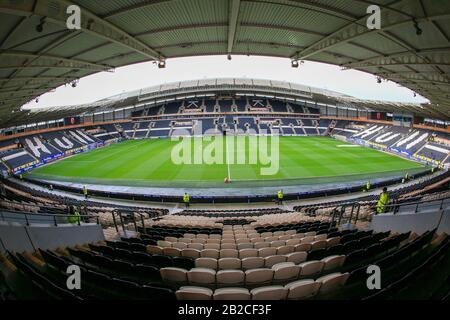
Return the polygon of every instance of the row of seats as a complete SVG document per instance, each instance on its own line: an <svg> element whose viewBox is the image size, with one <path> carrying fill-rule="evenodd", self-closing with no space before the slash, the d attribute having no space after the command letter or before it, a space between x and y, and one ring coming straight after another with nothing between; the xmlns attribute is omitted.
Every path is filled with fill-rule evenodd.
<svg viewBox="0 0 450 320"><path fill-rule="evenodd" d="M275 225L271 225L255 226L254 228L257 232L261 233L268 232L274 232L288 230L292 230L303 229L307 230L311 228L312 230L313 228L317 230L329 228L336 226L333 223L333 225L329 222L315 221L313 222L304 222L284 224ZM302 231L305 232L307 231Z"/></svg>
<svg viewBox="0 0 450 320"><path fill-rule="evenodd" d="M325 294L337 290L345 284L349 276L349 273L333 273L319 278L315 280L309 279L298 280L287 284L285 286L275 285L260 287L250 290L246 288L220 288L213 290L204 287L188 286L184 286L175 292L178 300L287 300L300 300L312 298L319 294Z"/></svg>
<svg viewBox="0 0 450 320"><path fill-rule="evenodd" d="M216 271L216 269L201 267L196 267L189 270L181 268L168 267L160 269L161 277L164 281L178 285L188 284L195 285L211 286L212 287L244 285L249 287L272 283L280 283L289 281L300 278L317 276L322 273L326 273L336 269L342 266L345 260L345 256L332 256L319 260L309 261L298 264L291 261L281 260L277 263L263 267L240 270L240 268L227 268Z"/></svg>
<svg viewBox="0 0 450 320"><path fill-rule="evenodd" d="M305 262L308 256L307 252L303 251L299 252L294 252L282 255L272 255L263 257L252 255L247 257L233 258L212 258L204 257L195 259L195 266L198 268L206 268L216 270L237 269L241 269L245 270L257 268L270 267L283 262L290 262L298 264ZM346 257L342 255L333 257L341 257L342 261Z"/></svg>
<svg viewBox="0 0 450 320"><path fill-rule="evenodd" d="M198 257L204 254L215 254L216 251L219 256L228 255L238 256L243 251L260 252L261 254L267 252L280 252L282 251L287 253L297 251L304 251L317 249L328 248L337 245L340 241L339 237L332 238L325 240L319 240L307 239L310 237L306 237L302 239L281 240L269 242L245 243L241 243L237 244L231 243L216 244L212 243L208 244L193 243L187 244L178 242L171 245L171 243L164 241L167 244L172 246L155 246L151 245L147 246L147 253L162 254L173 256L187 256Z"/></svg>

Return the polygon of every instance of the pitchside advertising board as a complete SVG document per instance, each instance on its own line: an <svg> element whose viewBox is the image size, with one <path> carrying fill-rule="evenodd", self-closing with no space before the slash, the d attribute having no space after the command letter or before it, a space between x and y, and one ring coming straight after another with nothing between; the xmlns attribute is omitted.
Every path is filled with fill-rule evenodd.
<svg viewBox="0 0 450 320"><path fill-rule="evenodd" d="M47 157L40 161L35 161L12 169L13 174L21 174L45 164L53 162L59 159L64 158L76 154L95 149L103 146L105 144L102 142L96 142L91 144L81 147L68 150L64 152L52 155L47 156Z"/></svg>

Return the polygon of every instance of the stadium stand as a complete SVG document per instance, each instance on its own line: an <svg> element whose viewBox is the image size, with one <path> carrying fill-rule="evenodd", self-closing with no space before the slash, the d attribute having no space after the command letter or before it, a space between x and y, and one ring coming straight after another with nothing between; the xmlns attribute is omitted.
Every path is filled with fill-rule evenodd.
<svg viewBox="0 0 450 320"><path fill-rule="evenodd" d="M81 10L82 24L76 31L67 31L66 1L47 1L0 1L1 36L0 113L0 299L121 300L381 300L421 299L448 300L450 296L450 187L449 64L450 7L447 1L374 1L382 12L381 30L366 29L369 1L123 1L70 1ZM163 69L175 58L223 53L230 61L236 55L261 55L287 58L287 66L297 68L309 61L334 65L342 70L356 70L372 74L375 86L389 80L407 88L419 103L386 101L382 91L378 100L366 100L325 89L277 80L242 78L193 79L141 88L84 104L72 98L56 107L40 107L39 97L64 85L75 88L86 76L148 61ZM216 136L204 140L221 141L217 136L250 136L260 141L281 141L281 165L271 179L262 175L263 164L232 163L235 154L246 155L248 149L231 148L227 142L213 153L224 157L217 166L196 163L192 166L163 159L178 136L195 136L194 143L207 134ZM79 266L82 276L81 290L70 290L67 281L68 267ZM382 270L382 287L372 291L367 284L369 270L375 266ZM332 316L359 314L339 303ZM135 154L127 145L137 146L150 153ZM150 82L165 78L159 74L148 74ZM37 312L67 315L40 307ZM322 309L316 307L313 317L325 316ZM266 157L251 150L247 153L261 160ZM153 316L153 308L143 308L144 312ZM59 165L64 174L52 174ZM294 312L304 317L302 306ZM319 74L323 80L331 75Z"/></svg>
<svg viewBox="0 0 450 320"><path fill-rule="evenodd" d="M186 216L164 217L143 230L139 238L123 238L118 241L103 241L82 246L62 248L56 250L42 249L35 253L8 252L1 258L2 268L9 268L11 273L33 284L31 289L15 288L14 294L69 299L125 298L130 299L231 299L252 300L267 299L276 300L337 298L342 299L374 299L381 296L393 296L411 283L405 280L417 277L426 266L448 258L449 239L447 235L437 235L435 229L416 236L410 232L398 234L387 232L376 233L371 230L338 230L326 220L298 220L298 214L287 213L269 213L250 224L225 225L215 220L199 217L195 220ZM384 273L385 288L374 295L366 288L364 274L368 264L376 264L390 271ZM79 264L87 276L81 290L74 294L64 288L63 275L70 264ZM391 261L396 261L394 270ZM438 291L429 291L430 296Z"/></svg>

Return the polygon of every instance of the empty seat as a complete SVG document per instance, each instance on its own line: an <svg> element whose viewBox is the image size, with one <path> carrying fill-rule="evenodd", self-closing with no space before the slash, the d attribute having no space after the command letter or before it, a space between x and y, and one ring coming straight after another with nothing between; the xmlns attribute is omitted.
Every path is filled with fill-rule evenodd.
<svg viewBox="0 0 450 320"><path fill-rule="evenodd" d="M187 282L187 270L180 268L170 267L160 268L161 279L170 282L178 282L182 283Z"/></svg>
<svg viewBox="0 0 450 320"><path fill-rule="evenodd" d="M253 248L253 244L249 242L244 242L246 243L241 243L237 245L237 249L239 250L244 249L248 249Z"/></svg>
<svg viewBox="0 0 450 320"><path fill-rule="evenodd" d="M273 278L274 272L272 269L266 268L261 268L257 269L253 269L247 270L245 272L245 281L247 285L264 284L272 282Z"/></svg>
<svg viewBox="0 0 450 320"><path fill-rule="evenodd" d="M196 239L192 239L192 243L204 244L206 243L206 239L202 238L194 238Z"/></svg>
<svg viewBox="0 0 450 320"><path fill-rule="evenodd" d="M308 255L307 252L303 251L299 252L294 252L286 255L286 262L292 262L296 264L299 264L305 261L306 261Z"/></svg>
<svg viewBox="0 0 450 320"><path fill-rule="evenodd" d="M234 249L221 249L220 252L220 258L238 258L239 254L240 253L236 250Z"/></svg>
<svg viewBox="0 0 450 320"><path fill-rule="evenodd" d="M239 285L244 283L245 275L245 273L241 270L221 270L217 272L216 277L217 284L222 285L226 284L227 285Z"/></svg>
<svg viewBox="0 0 450 320"><path fill-rule="evenodd" d="M311 279L306 279L302 280L298 280L290 283L284 286L288 291L287 300L294 300L307 299L312 297L316 295L320 287L321 283L315 281Z"/></svg>
<svg viewBox="0 0 450 320"><path fill-rule="evenodd" d="M308 253L308 259L313 260L320 260L326 256L326 249L322 248L323 249L318 249L310 250Z"/></svg>
<svg viewBox="0 0 450 320"><path fill-rule="evenodd" d="M218 267L220 270L227 269L241 269L241 260L237 258L220 258L218 261Z"/></svg>
<svg viewBox="0 0 450 320"><path fill-rule="evenodd" d="M282 262L284 263L279 263L272 266L272 270L274 270L274 275L273 279L276 281L284 281L296 279L298 278L300 270L300 266L295 264L292 262Z"/></svg>
<svg viewBox="0 0 450 320"><path fill-rule="evenodd" d="M330 238L326 240L327 242L327 246L328 248L338 245L340 242L340 237L332 237L334 238Z"/></svg>
<svg viewBox="0 0 450 320"><path fill-rule="evenodd" d="M193 249L199 250L203 250L204 249L204 245L200 243L189 243L188 246L188 248Z"/></svg>
<svg viewBox="0 0 450 320"><path fill-rule="evenodd" d="M251 269L260 268L264 267L265 262L264 258L260 257L246 257L248 258L244 258L241 260L242 264L242 269L246 270Z"/></svg>
<svg viewBox="0 0 450 320"><path fill-rule="evenodd" d="M311 244L309 243L302 243L300 244L299 244L295 246L295 250L296 252L309 251L311 248Z"/></svg>
<svg viewBox="0 0 450 320"><path fill-rule="evenodd" d="M167 241L163 240L158 240L157 242L157 246L164 248L171 247L172 247L172 242Z"/></svg>
<svg viewBox="0 0 450 320"><path fill-rule="evenodd" d="M257 249L249 248L245 248L247 249L243 249L239 250L239 258L242 259L250 257L257 257L258 255L258 251Z"/></svg>
<svg viewBox="0 0 450 320"><path fill-rule="evenodd" d="M264 242L258 242L254 243L254 248L259 249L266 248L270 247L270 243Z"/></svg>
<svg viewBox="0 0 450 320"><path fill-rule="evenodd" d="M177 243L173 243L172 246L174 248L181 249L179 250L184 249L185 249L189 246L185 243L181 242L175 242Z"/></svg>
<svg viewBox="0 0 450 320"><path fill-rule="evenodd" d="M212 298L213 292L212 290L208 288L189 286L184 286L182 287L176 291L176 296L178 300L211 300Z"/></svg>
<svg viewBox="0 0 450 320"><path fill-rule="evenodd" d="M189 283L196 284L200 284L211 285L215 283L216 279L216 271L212 269L206 268L193 268L187 272L187 275Z"/></svg>
<svg viewBox="0 0 450 320"><path fill-rule="evenodd" d="M182 236L185 238L187 238L191 239L196 238L196 235L191 233L186 233Z"/></svg>
<svg viewBox="0 0 450 320"><path fill-rule="evenodd" d="M186 257L173 257L172 259L174 268L175 267L182 268L188 270L196 266L193 259Z"/></svg>
<svg viewBox="0 0 450 320"><path fill-rule="evenodd" d="M324 265L324 261L309 261L300 264L301 269L300 274L301 277L308 276L312 276L321 273Z"/></svg>
<svg viewBox="0 0 450 320"><path fill-rule="evenodd" d="M200 257L206 257L218 259L220 255L220 251L216 249L205 249L200 251Z"/></svg>
<svg viewBox="0 0 450 320"><path fill-rule="evenodd" d="M201 251L196 249L188 248L187 249L183 249L181 252L181 255L184 257L188 257L193 258L195 259L200 257L200 255Z"/></svg>
<svg viewBox="0 0 450 320"><path fill-rule="evenodd" d="M168 247L164 247L163 250L163 255L171 256L173 257L182 255L181 254L181 250L176 248ZM186 248L185 250L187 250Z"/></svg>
<svg viewBox="0 0 450 320"><path fill-rule="evenodd" d="M195 266L198 268L205 268L217 270L218 268L218 263L217 259L211 258L199 258L195 260Z"/></svg>
<svg viewBox="0 0 450 320"><path fill-rule="evenodd" d="M316 235L314 238L315 241L324 240L328 239L327 238L327 234L319 234L321 235Z"/></svg>
<svg viewBox="0 0 450 320"><path fill-rule="evenodd" d="M171 242L173 243L178 241L178 239L179 238L168 236L163 239L166 241Z"/></svg>
<svg viewBox="0 0 450 320"><path fill-rule="evenodd" d="M276 255L277 249L278 248L271 247L269 248L263 248L258 250L258 256L262 257L266 257L274 255Z"/></svg>
<svg viewBox="0 0 450 320"><path fill-rule="evenodd" d="M277 248L277 255L285 255L291 253L295 251L295 247L293 246L282 246Z"/></svg>
<svg viewBox="0 0 450 320"><path fill-rule="evenodd" d="M326 271L327 271L342 267L345 261L346 257L345 255L336 255L332 256L326 257L321 260L322 262L323 260L324 264L323 270Z"/></svg>
<svg viewBox="0 0 450 320"><path fill-rule="evenodd" d="M204 245L204 249L213 249L220 250L221 247L219 243L207 243Z"/></svg>
<svg viewBox="0 0 450 320"><path fill-rule="evenodd" d="M179 242L188 244L192 242L192 239L190 238L179 238L178 241Z"/></svg>
<svg viewBox="0 0 450 320"><path fill-rule="evenodd" d="M235 249L233 250L237 249L237 247L235 243L222 243L220 247L220 249Z"/></svg>
<svg viewBox="0 0 450 320"><path fill-rule="evenodd" d="M151 245L147 245L147 252L151 254L163 254L163 248L158 246Z"/></svg>
<svg viewBox="0 0 450 320"><path fill-rule="evenodd" d="M215 290L213 297L214 300L250 300L251 296L249 290L245 288L220 288Z"/></svg>
<svg viewBox="0 0 450 320"><path fill-rule="evenodd" d="M317 240L319 241L315 241L311 242L311 250L320 249L325 249L327 246L327 244L326 240Z"/></svg>
<svg viewBox="0 0 450 320"><path fill-rule="evenodd" d="M299 239L290 239L286 241L286 245L294 246L300 244L301 240Z"/></svg>
<svg viewBox="0 0 450 320"><path fill-rule="evenodd" d="M269 268L276 264L283 262L286 262L287 257L283 255L273 255L271 256L265 257L265 266Z"/></svg>
<svg viewBox="0 0 450 320"><path fill-rule="evenodd" d="M348 253L346 258L345 261L346 266L361 262L363 260L367 258L366 253L364 250L360 249L352 251L349 253Z"/></svg>
<svg viewBox="0 0 450 320"><path fill-rule="evenodd" d="M281 246L285 246L286 245L286 241L280 240L276 241L274 241L270 242L270 247L276 247L276 248Z"/></svg>
<svg viewBox="0 0 450 320"><path fill-rule="evenodd" d="M319 291L319 293L323 294L328 293L337 289L345 285L345 283L349 277L349 273L343 273L345 274L338 273L334 273L332 274L326 275L317 279L316 282L320 283L321 285Z"/></svg>
<svg viewBox="0 0 450 320"><path fill-rule="evenodd" d="M231 236L229 236L229 238L223 238L221 241L221 243L222 245L227 243L230 244L234 244L236 243L233 235L233 237Z"/></svg>
<svg viewBox="0 0 450 320"><path fill-rule="evenodd" d="M267 287L262 287L256 288L252 290L251 291L252 300L282 300L286 299L288 290L282 286L265 286Z"/></svg>

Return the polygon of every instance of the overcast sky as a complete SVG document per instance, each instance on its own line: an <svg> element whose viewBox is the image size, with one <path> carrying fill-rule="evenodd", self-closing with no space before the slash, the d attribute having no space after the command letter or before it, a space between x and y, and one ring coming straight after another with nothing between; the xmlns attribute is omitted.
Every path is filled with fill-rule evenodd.
<svg viewBox="0 0 450 320"><path fill-rule="evenodd" d="M207 78L234 77L259 78L292 82L335 91L359 98L406 102L426 102L427 100L420 96L414 97L411 90L401 87L392 82L385 82L377 84L375 76L362 72L350 70L342 71L339 67L313 62L306 62L298 68L291 68L289 59L251 56L233 56L232 60L228 61L225 56L210 56L206 57L197 57L168 59L166 69L159 69L153 63L143 63L117 69L113 73L103 72L81 79L77 87L73 88L69 85L61 87L40 97L39 103L32 102L26 107L40 107L88 103L124 92L169 82Z"/></svg>

